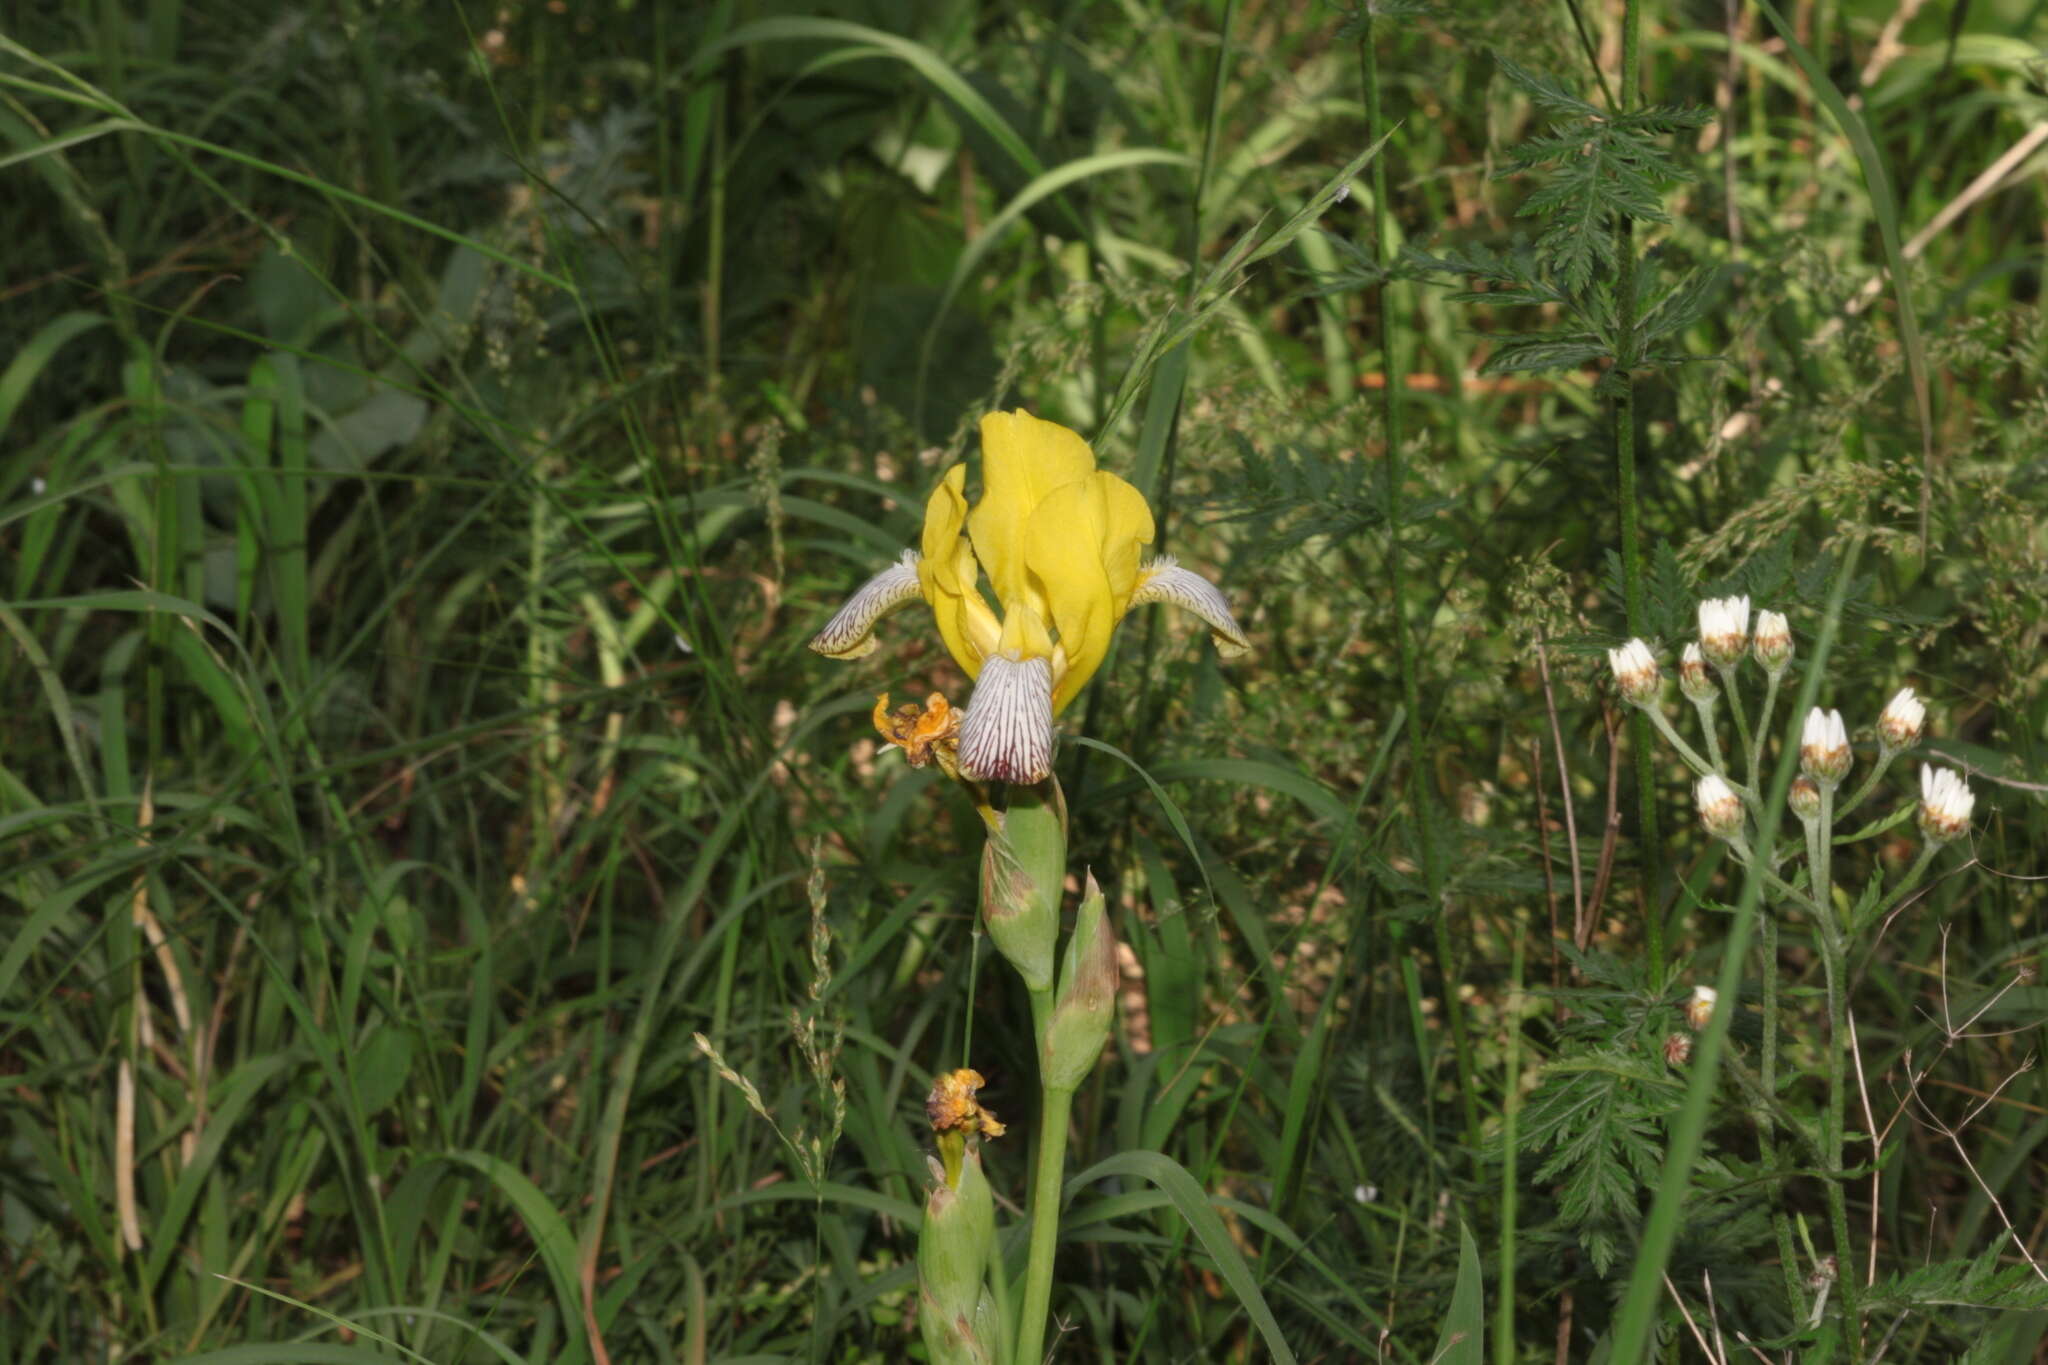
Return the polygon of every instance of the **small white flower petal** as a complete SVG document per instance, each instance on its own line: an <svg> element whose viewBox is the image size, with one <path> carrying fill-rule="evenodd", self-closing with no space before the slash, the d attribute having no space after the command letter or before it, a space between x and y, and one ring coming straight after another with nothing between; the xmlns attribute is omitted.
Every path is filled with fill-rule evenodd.
<svg viewBox="0 0 2048 1365"><path fill-rule="evenodd" d="M898 561L872 577L858 589L808 644L811 649L832 659L851 660L864 657L878 647L873 633L875 625L885 616L922 596L917 567L919 558L915 551L906 551Z"/></svg>
<svg viewBox="0 0 2048 1365"><path fill-rule="evenodd" d="M1051 774L1054 742L1051 663L1043 657L1016 659L997 654L985 660L959 733L958 762L962 773L972 780L1030 784L1042 781Z"/></svg>
<svg viewBox="0 0 2048 1365"><path fill-rule="evenodd" d="M1141 569L1137 588L1131 600L1132 607L1153 603L1167 603L1191 611L1207 624L1219 654L1227 658L1243 655L1251 649L1249 639L1236 621L1222 593L1207 579L1178 565L1172 557L1159 557L1149 562Z"/></svg>

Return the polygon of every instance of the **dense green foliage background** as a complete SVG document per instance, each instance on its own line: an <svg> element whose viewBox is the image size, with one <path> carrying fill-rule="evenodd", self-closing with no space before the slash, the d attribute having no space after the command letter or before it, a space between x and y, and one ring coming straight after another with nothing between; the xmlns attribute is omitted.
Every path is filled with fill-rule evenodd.
<svg viewBox="0 0 2048 1365"><path fill-rule="evenodd" d="M1070 722L1062 763L1077 856L1108 888L1127 972L1115 1050L1077 1103L1072 1171L1139 1149L1192 1171L1300 1360L1594 1360L1635 1312L1664 1359L1849 1355L2024 1362L2048 1331L2048 1080L2039 1069L2048 836L2048 333L2039 304L2048 248L2048 9L2038 0L1955 2L1692 0L1344 9L1311 3L362 3L293 7L85 0L14 8L0 27L0 706L0 1349L17 1361L890 1361L922 1357L908 1319L929 1075L971 1053L1016 1141L989 1149L997 1190L1021 1197L1035 1073L1025 1003L974 931L974 810L871 737L873 694L968 693L925 622L906 612L867 661L829 664L803 645L844 594L914 539L924 493L997 404L1068 422L1153 499L1164 547L1223 582L1258 649L1226 667L1185 617L1137 615ZM1854 956L1855 1076L1846 1186L1869 1328L1859 1348L1830 1316L1821 1169L1772 1170L1744 1094L1714 1068L1663 1287L1639 1247L1692 1070L1664 1054L1692 985L1718 973L1743 880L1693 821L1686 769L1627 724L1602 649L1640 632L1673 662L1699 596L1725 590L1789 613L1802 659L1836 631L1818 694L1868 743L1879 705L1908 681L1931 702L1930 735L1887 779L1877 812L1908 809L1922 758L1969 773L1976 826ZM1270 1353L1182 1211L1128 1172L1074 1190L1056 1297L1060 1360L1241 1360ZM1805 926L1780 924L1784 1121L1815 1122L1830 1034ZM1910 819L1840 853L1842 903L1913 861ZM1758 957L1749 955L1729 1057L1755 1058ZM1485 1294L1454 1303L1465 1229ZM1798 1263L1785 1266L1765 1209L1792 1216Z"/></svg>

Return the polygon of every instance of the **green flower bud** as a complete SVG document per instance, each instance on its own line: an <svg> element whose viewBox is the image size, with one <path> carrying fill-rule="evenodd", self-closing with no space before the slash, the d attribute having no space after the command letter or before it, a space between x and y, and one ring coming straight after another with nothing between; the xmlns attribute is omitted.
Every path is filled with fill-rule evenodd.
<svg viewBox="0 0 2048 1365"><path fill-rule="evenodd" d="M1816 783L1810 778L1802 774L1794 779L1789 796L1790 807L1802 821L1818 820L1821 807L1821 793Z"/></svg>
<svg viewBox="0 0 2048 1365"><path fill-rule="evenodd" d="M920 1232L918 1258L920 1328L934 1365L983 1365L994 1360L994 1336L980 1320L985 1299L983 1280L994 1235L993 1199L977 1149L969 1147L957 1168L957 1184L949 1184L945 1170L934 1163L935 1185L928 1196Z"/></svg>
<svg viewBox="0 0 2048 1365"><path fill-rule="evenodd" d="M985 845L982 864L982 909L987 929L999 951L1012 963L1031 991L1045 991L1053 986L1053 962L1066 863L1065 802L1056 780L1034 787L1010 786L1010 806L999 815Z"/></svg>
<svg viewBox="0 0 2048 1365"><path fill-rule="evenodd" d="M1116 943L1105 912L1104 899L1091 873L1087 878L1075 929L1068 942L1061 971L1060 992L1042 1044L1042 1081L1047 1089L1073 1091L1097 1063L1109 1033L1118 978Z"/></svg>

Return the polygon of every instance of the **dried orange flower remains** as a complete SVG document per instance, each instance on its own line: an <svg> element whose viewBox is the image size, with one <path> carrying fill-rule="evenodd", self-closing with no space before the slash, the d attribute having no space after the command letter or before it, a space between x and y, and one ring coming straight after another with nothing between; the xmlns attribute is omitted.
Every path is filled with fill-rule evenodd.
<svg viewBox="0 0 2048 1365"><path fill-rule="evenodd" d="M956 1129L990 1138L1002 1136L1006 1127L988 1110L979 1104L975 1095L985 1084L984 1078L975 1070L963 1068L939 1075L926 1101L927 1117L935 1133L945 1133Z"/></svg>
<svg viewBox="0 0 2048 1365"><path fill-rule="evenodd" d="M892 711L889 706L889 693L878 694L873 713L873 724L887 745L902 749L910 766L921 768L935 761L950 775L956 774L955 758L963 713L952 707L945 696L935 693L928 696L923 706L908 702Z"/></svg>

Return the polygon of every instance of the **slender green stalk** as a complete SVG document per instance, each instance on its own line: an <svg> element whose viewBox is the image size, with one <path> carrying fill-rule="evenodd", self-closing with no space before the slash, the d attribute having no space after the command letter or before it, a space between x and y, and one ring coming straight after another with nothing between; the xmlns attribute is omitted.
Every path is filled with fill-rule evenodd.
<svg viewBox="0 0 2048 1365"><path fill-rule="evenodd" d="M1405 520L1405 354L1402 322L1389 275L1391 226L1386 154L1373 158L1373 259L1380 272L1372 288L1381 334L1383 379L1380 394L1386 449L1386 509L1388 528L1388 574L1410 753L1410 792L1424 883L1434 919L1436 948L1443 980L1443 1005L1449 1024L1458 1071L1466 1142L1476 1149L1480 1135L1475 1069L1462 1001L1457 990L1458 972L1443 894L1443 870L1437 849L1429 780L1433 769L1423 717L1415 643L1409 618L1407 568L1402 543ZM1369 144L1387 136L1378 73L1374 14L1365 5L1358 52L1365 94Z"/></svg>
<svg viewBox="0 0 2048 1365"><path fill-rule="evenodd" d="M1038 1150L1032 1187L1029 1256L1017 1330L1014 1365L1040 1365L1050 1301L1061 1202L1064 1156L1073 1092L1049 1089L1043 1092Z"/></svg>
<svg viewBox="0 0 2048 1365"><path fill-rule="evenodd" d="M1878 905L1870 914L1867 922L1880 921L1898 905L1918 884L1941 846L1930 840L1924 844L1920 853L1904 878ZM1860 929L1862 924L1851 925L1852 930Z"/></svg>
<svg viewBox="0 0 2048 1365"><path fill-rule="evenodd" d="M1882 745L1878 760L1864 780L1840 806L1841 813L1845 815L1862 804L1872 793L1899 751Z"/></svg>
<svg viewBox="0 0 2048 1365"><path fill-rule="evenodd" d="M1746 779L1753 787L1759 782L1764 738L1769 732L1782 675L1782 670L1768 671L1765 696L1749 747Z"/></svg>
<svg viewBox="0 0 2048 1365"><path fill-rule="evenodd" d="M1513 941L1510 979L1513 984L1506 1023L1506 1071L1502 1130L1501 1225L1494 1349L1495 1365L1512 1365L1516 1358L1514 1325L1516 1305L1515 1284L1518 1201L1517 1162L1519 1113L1521 1102L1519 1045L1521 1040L1520 1014L1524 966L1524 937L1518 923Z"/></svg>
<svg viewBox="0 0 2048 1365"><path fill-rule="evenodd" d="M967 1000L961 1054L961 1067L971 1068L973 1059L973 1027L978 990L978 980L982 943L984 936L981 912L977 909L973 916L973 928L971 932ZM1034 999L1034 1037L1042 1034L1042 1025L1037 1020Z"/></svg>
<svg viewBox="0 0 2048 1365"><path fill-rule="evenodd" d="M1754 755L1755 751L1751 730L1742 702L1737 674L1739 664L1717 670L1722 687L1729 700L1739 742L1739 751L1747 755ZM1754 757L1744 778L1753 786L1756 779Z"/></svg>
<svg viewBox="0 0 2048 1365"><path fill-rule="evenodd" d="M1633 374L1618 368L1612 405L1626 613L1630 634L1639 637L1647 632L1636 470ZM1653 987L1661 986L1664 972L1663 915L1664 850L1658 821L1655 755L1642 719L1631 725L1636 768L1649 977ZM1633 222L1624 215L1616 223L1618 271L1616 286L1619 348L1624 356L1633 349L1637 324ZM1616 113L1626 113L1634 106L1639 79L1639 17L1637 0L1626 0L1623 18L1621 82L1616 93Z"/></svg>
<svg viewBox="0 0 2048 1365"><path fill-rule="evenodd" d="M1828 1211L1836 1248L1837 1282L1851 1359L1861 1361L1860 1288L1847 1219L1842 1160L1846 1123L1847 964L1839 936L1831 934L1832 944L1823 947L1830 1027L1828 1066L1829 1107L1824 1137Z"/></svg>
<svg viewBox="0 0 2048 1365"><path fill-rule="evenodd" d="M727 181L727 126L726 103L722 90L713 100L709 163L709 194L707 208L707 256L702 302L703 363L707 386L716 395L721 376L721 339Z"/></svg>
<svg viewBox="0 0 2048 1365"><path fill-rule="evenodd" d="M1653 704L1636 708L1694 771L1701 776L1718 773L1728 777L1732 787L1747 798L1749 794L1727 774L1720 762L1710 763L1680 737L1668 719Z"/></svg>
<svg viewBox="0 0 2048 1365"><path fill-rule="evenodd" d="M1827 1055L1828 1100L1823 1135L1827 1206L1836 1252L1841 1309L1847 1325L1851 1360L1860 1360L1859 1286L1854 1271L1856 1261L1850 1239L1842 1174L1847 1106L1847 939L1832 901L1832 851L1829 837L1833 827L1835 783L1821 781L1818 819L1806 825L1810 883L1813 889L1816 940L1821 952L1825 974L1829 1028Z"/></svg>
<svg viewBox="0 0 2048 1365"><path fill-rule="evenodd" d="M1767 1169L1781 1172L1788 1163L1776 1133L1775 1115L1778 1029L1779 1023L1777 929L1776 917L1767 905L1759 911L1759 949L1763 1011L1763 1030L1759 1063L1761 1089L1768 1102L1759 1110L1760 1140ZM1796 1251L1785 1206L1783 1187L1781 1182L1772 1187L1771 1222L1780 1257L1789 1313L1795 1322L1802 1319L1805 1309Z"/></svg>
<svg viewBox="0 0 2048 1365"><path fill-rule="evenodd" d="M1710 696L1693 702L1699 717L1703 736L1708 751L1707 756L1712 765L1713 770L1732 776L1721 752L1716 728L1713 722L1714 699Z"/></svg>
<svg viewBox="0 0 2048 1365"><path fill-rule="evenodd" d="M1783 898L1811 910L1814 904L1807 895L1766 868L1764 875L1767 887ZM1754 861L1754 855L1748 843L1738 835L1729 840L1732 849L1736 852L1739 861L1746 865Z"/></svg>

